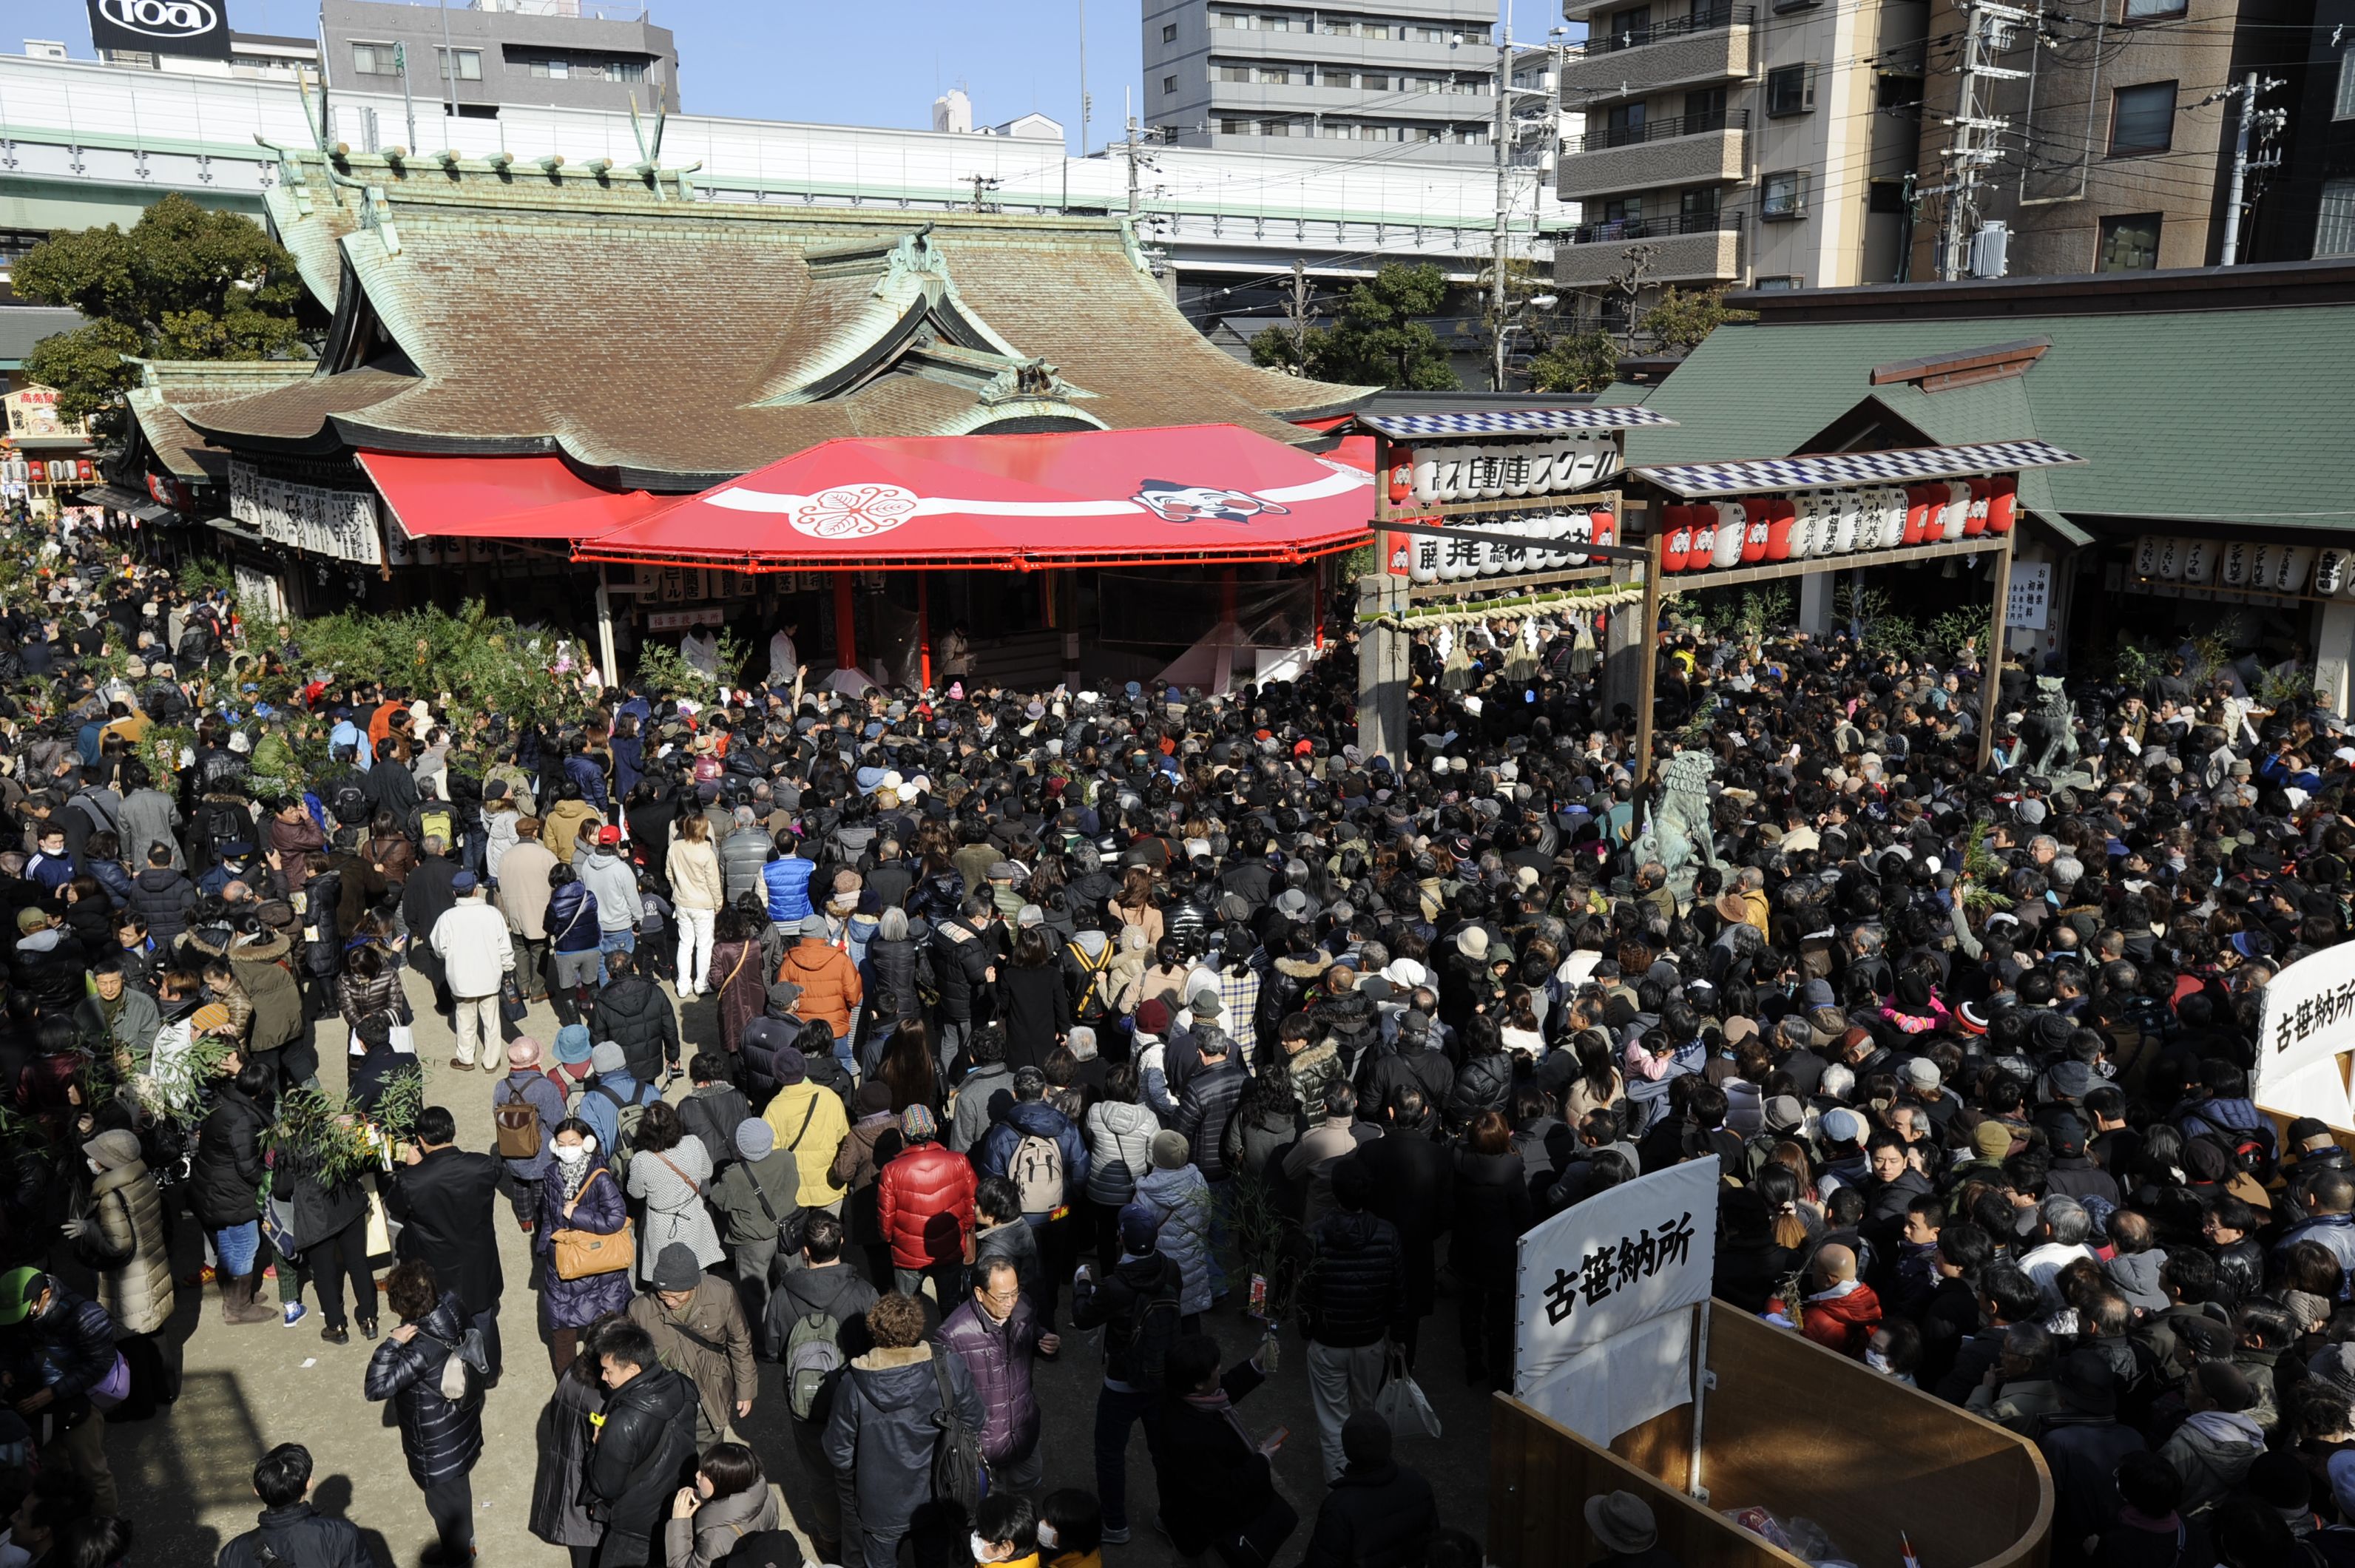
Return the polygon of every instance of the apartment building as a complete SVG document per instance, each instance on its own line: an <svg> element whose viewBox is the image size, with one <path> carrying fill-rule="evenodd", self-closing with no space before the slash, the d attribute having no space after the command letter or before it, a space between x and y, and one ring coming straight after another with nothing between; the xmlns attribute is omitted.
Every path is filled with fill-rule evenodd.
<svg viewBox="0 0 2355 1568"><path fill-rule="evenodd" d="M1143 0L1144 91L1142 122L1179 145L1355 157L1393 155L1417 161L1487 164L1495 109L1495 0L1374 0L1350 6L1256 5L1246 0Z"/></svg>
<svg viewBox="0 0 2355 1568"><path fill-rule="evenodd" d="M2046 0L2035 27L1981 16L1978 58L1993 69L1975 87L1978 119L1994 123L1978 138L1992 150L1950 221L1945 194L1927 197L1914 240L1914 276L1935 278L1950 225L1966 235L1987 225L2004 224L2004 272L2022 276L2197 267L2220 261L2228 173L2239 117L2239 102L2218 96L2248 69L2302 59L2307 48L2301 27L2313 8L2286 0ZM1930 35L1956 39L1957 49L1929 85L1922 127L1921 183L1934 192L1954 184L1951 129L1962 83L1959 48L1966 27L1962 0L1933 0ZM1949 271L1967 272L1969 251L1958 242L1944 252ZM2287 95L2276 93L2260 106L2288 107ZM2245 225L2239 261L2252 260ZM1979 274L1998 276L1984 256Z"/></svg>
<svg viewBox="0 0 2355 1568"><path fill-rule="evenodd" d="M1644 308L1667 286L1807 288L1893 282L1903 276L1909 219L1906 178L1913 171L1923 75L1924 7L1909 0L1656 0L1631 7L1622 0L1564 0L1564 16L1587 23L1588 37L1567 52L1561 77L1564 119L1583 115L1582 133L1566 138L1560 161L1559 197L1582 205L1582 223L1556 249L1557 283L1610 322Z"/></svg>
<svg viewBox="0 0 2355 1568"><path fill-rule="evenodd" d="M2285 85L2259 101L2264 107L2284 109L2288 114L2279 167L2257 175L2249 229L2254 237L2246 257L2256 261L2282 261L2355 256L2355 0L2317 0L2299 61L2266 71Z"/></svg>
<svg viewBox="0 0 2355 1568"><path fill-rule="evenodd" d="M599 5L591 0L477 0L470 6L402 3L399 0L321 0L329 78L337 86L361 91L401 91L400 62L405 59L413 97L454 101L459 117L496 118L500 105L618 110L629 107L680 109L676 48L671 31L651 24L639 5Z"/></svg>

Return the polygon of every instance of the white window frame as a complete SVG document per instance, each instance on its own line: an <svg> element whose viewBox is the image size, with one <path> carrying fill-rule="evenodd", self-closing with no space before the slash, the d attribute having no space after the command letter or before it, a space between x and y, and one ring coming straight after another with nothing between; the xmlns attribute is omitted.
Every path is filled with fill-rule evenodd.
<svg viewBox="0 0 2355 1568"><path fill-rule="evenodd" d="M2313 253L2315 259L2355 255L2355 177L2326 178L2321 187Z"/></svg>

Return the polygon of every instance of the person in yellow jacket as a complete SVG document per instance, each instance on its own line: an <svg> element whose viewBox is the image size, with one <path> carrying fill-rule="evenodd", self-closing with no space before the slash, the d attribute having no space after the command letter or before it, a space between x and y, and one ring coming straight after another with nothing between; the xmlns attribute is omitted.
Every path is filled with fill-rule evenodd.
<svg viewBox="0 0 2355 1568"><path fill-rule="evenodd" d="M803 1209L821 1208L837 1213L846 1189L835 1184L831 1173L834 1158L849 1130L849 1121L839 1096L830 1088L809 1081L802 1051L785 1045L775 1051L775 1075L781 1086L765 1109L762 1118L775 1135L775 1148L794 1152L800 1181L798 1201Z"/></svg>

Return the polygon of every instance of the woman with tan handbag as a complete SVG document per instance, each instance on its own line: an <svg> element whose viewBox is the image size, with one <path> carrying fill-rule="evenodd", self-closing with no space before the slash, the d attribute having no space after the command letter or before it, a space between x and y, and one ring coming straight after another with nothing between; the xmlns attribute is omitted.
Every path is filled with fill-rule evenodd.
<svg viewBox="0 0 2355 1568"><path fill-rule="evenodd" d="M542 1179L540 1216L534 1243L543 1258L541 1307L549 1334L550 1361L559 1378L575 1359L581 1332L602 1317L625 1311L632 1293L630 1267L634 1260L634 1240L621 1184L613 1176L593 1130L578 1117L568 1117L555 1127L551 1150L554 1157Z"/></svg>

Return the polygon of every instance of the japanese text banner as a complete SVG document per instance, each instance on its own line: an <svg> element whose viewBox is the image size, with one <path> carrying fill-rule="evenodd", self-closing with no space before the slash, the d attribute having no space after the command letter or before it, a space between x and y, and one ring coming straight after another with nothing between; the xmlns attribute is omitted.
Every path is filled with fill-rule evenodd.
<svg viewBox="0 0 2355 1568"><path fill-rule="evenodd" d="M1720 1168L1714 1156L1631 1180L1590 1198L1523 1234L1518 1244L1517 1377L1526 1385L1543 1376L1574 1353L1661 1316L1709 1298L1712 1278Z"/></svg>
<svg viewBox="0 0 2355 1568"><path fill-rule="evenodd" d="M2265 986L2254 1097L2262 1106L2295 1116L2315 1116L2339 1129L2355 1129L2341 1055L2355 1051L2355 943L2325 949L2286 966Z"/></svg>

